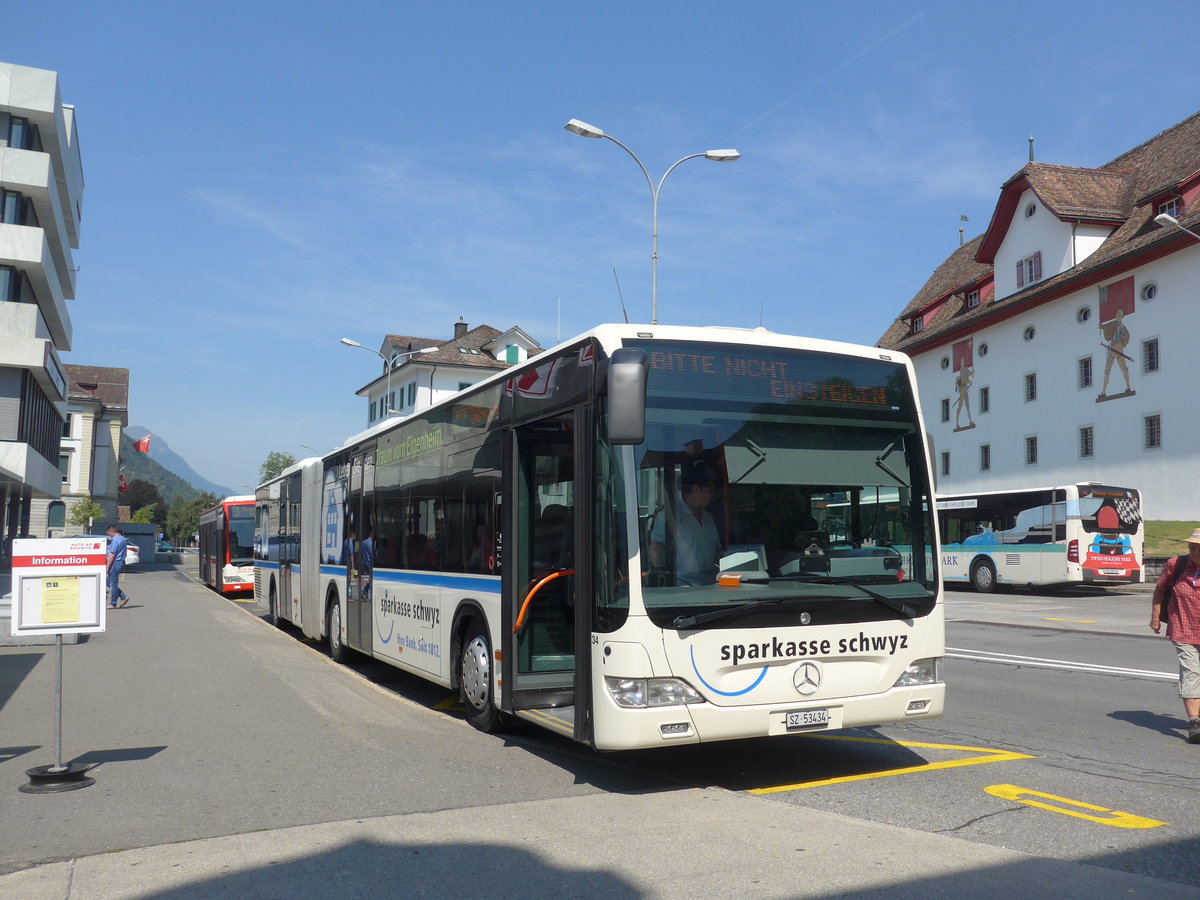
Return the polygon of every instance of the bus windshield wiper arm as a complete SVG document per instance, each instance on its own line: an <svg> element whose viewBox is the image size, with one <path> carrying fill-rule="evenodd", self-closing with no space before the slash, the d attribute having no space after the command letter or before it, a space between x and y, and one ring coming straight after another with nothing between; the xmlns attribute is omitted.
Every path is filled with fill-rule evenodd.
<svg viewBox="0 0 1200 900"><path fill-rule="evenodd" d="M737 606L718 609L696 615L676 617L673 624L677 629L683 630L771 605L777 605L783 602L783 598L761 600Z"/></svg>
<svg viewBox="0 0 1200 900"><path fill-rule="evenodd" d="M874 462L879 468L889 475L902 486L906 488L911 486L887 466L884 461L888 455L892 452L896 442L894 441L888 445L880 455L875 458Z"/></svg>
<svg viewBox="0 0 1200 900"><path fill-rule="evenodd" d="M843 584L853 587L874 599L875 601L908 619L912 619L916 616L914 610L903 602L872 590L854 580L831 577L818 577L810 580L815 583L836 584Z"/></svg>

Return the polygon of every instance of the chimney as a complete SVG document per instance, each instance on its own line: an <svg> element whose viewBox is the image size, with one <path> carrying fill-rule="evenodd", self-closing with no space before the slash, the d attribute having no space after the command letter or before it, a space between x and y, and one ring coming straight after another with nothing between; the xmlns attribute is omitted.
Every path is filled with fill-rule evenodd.
<svg viewBox="0 0 1200 900"><path fill-rule="evenodd" d="M466 334L468 330L468 325L461 317L454 326L454 339L460 338Z"/></svg>

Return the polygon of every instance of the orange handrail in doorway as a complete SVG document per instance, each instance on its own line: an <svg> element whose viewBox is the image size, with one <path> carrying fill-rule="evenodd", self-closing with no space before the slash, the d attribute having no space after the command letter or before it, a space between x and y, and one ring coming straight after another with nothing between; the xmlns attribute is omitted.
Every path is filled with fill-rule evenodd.
<svg viewBox="0 0 1200 900"><path fill-rule="evenodd" d="M558 570L550 573L542 578L530 589L523 602L520 608L516 622L512 629L513 633L517 633L523 625L524 619L530 603L537 592L544 586L557 578L575 574L575 570Z"/></svg>

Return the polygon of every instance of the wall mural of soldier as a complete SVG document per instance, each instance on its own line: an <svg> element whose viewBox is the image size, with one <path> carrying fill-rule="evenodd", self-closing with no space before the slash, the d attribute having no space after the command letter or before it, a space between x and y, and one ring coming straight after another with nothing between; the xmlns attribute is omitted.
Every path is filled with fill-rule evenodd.
<svg viewBox="0 0 1200 900"><path fill-rule="evenodd" d="M1124 320L1135 311L1134 298L1134 280L1132 276L1112 284L1100 286L1099 310L1100 330L1102 339L1101 346L1106 352L1102 385L1096 403L1132 396L1136 393L1132 387L1129 365L1134 359L1124 352L1132 337ZM1114 362L1118 368L1124 381L1125 390L1120 393L1108 394Z"/></svg>
<svg viewBox="0 0 1200 900"><path fill-rule="evenodd" d="M973 356L973 337L956 343L952 347L953 370L955 374L954 388L956 396L955 405L955 432L971 429L975 427L971 413L970 402L970 389L974 379ZM967 424L963 425L960 420L965 409Z"/></svg>

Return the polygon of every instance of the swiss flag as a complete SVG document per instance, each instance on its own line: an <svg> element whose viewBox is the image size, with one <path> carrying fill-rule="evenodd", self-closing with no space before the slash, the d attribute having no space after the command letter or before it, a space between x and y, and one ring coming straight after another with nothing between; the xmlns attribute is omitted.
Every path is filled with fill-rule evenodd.
<svg viewBox="0 0 1200 900"><path fill-rule="evenodd" d="M148 453L150 447L151 435L147 435L133 443L135 451L142 453Z"/></svg>

